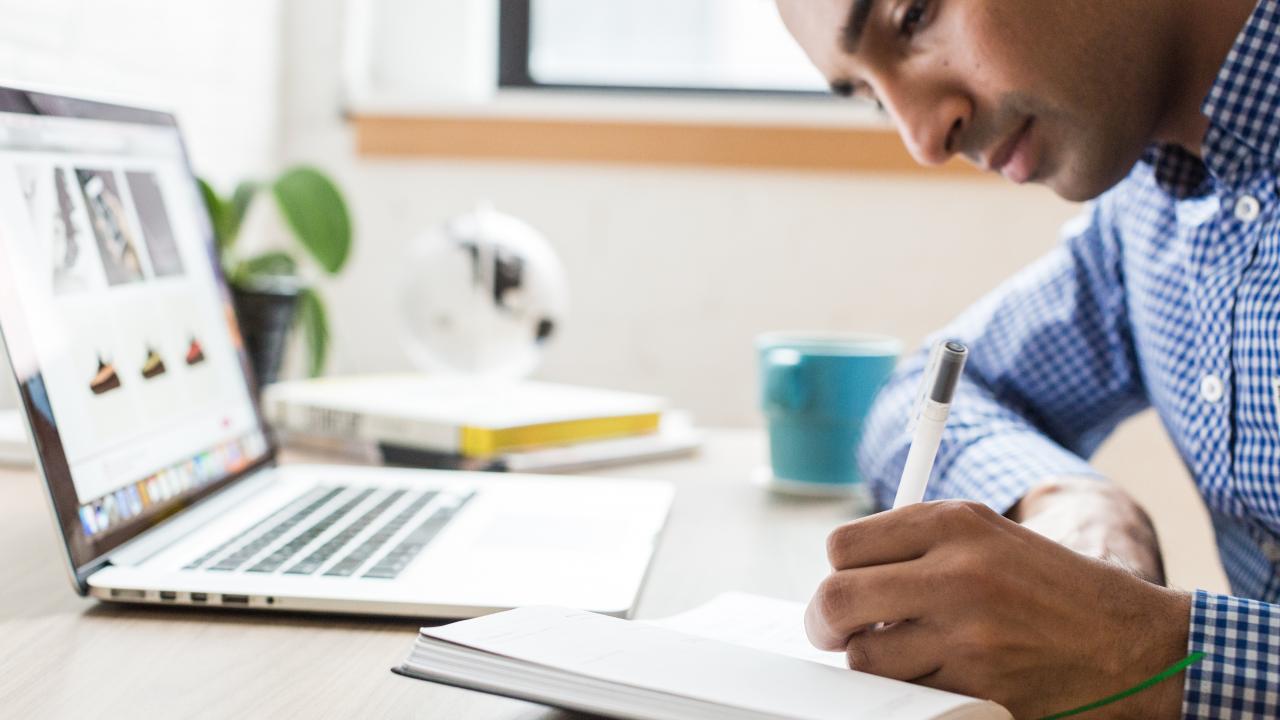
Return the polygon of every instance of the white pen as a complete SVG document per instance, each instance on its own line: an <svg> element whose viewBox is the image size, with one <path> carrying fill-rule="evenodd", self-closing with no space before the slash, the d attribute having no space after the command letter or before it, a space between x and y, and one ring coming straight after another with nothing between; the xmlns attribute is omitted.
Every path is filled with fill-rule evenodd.
<svg viewBox="0 0 1280 720"><path fill-rule="evenodd" d="M923 501L928 482L949 414L951 403L968 355L968 348L959 342L947 341L937 348L922 380L922 396L917 408L916 427L893 507L899 508Z"/></svg>

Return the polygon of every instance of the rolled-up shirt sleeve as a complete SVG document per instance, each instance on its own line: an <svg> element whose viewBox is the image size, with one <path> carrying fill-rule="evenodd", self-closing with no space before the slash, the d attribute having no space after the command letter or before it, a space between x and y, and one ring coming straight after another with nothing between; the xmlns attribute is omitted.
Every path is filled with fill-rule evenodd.
<svg viewBox="0 0 1280 720"><path fill-rule="evenodd" d="M891 506L910 444L910 418L930 345L940 339L958 339L970 347L970 359L957 392L929 486L928 499L963 498L981 501L1003 514L1032 487L1054 476L1097 476L1086 460L1124 418L1148 406L1137 364L1126 312L1121 246L1113 232L1105 197L1065 229L1063 241L1049 254L1008 281L930 339L925 348L904 359L878 397L868 417L859 451L859 465L881 507Z"/></svg>

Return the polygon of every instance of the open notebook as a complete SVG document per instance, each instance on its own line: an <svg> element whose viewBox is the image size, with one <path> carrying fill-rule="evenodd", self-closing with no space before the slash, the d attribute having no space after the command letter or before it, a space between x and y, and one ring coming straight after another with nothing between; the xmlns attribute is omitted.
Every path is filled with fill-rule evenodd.
<svg viewBox="0 0 1280 720"><path fill-rule="evenodd" d="M737 593L724 595L692 611L659 621L627 621L575 610L544 607L522 608L434 628L423 628L406 662L394 671L404 675L608 717L643 720L742 719L835 720L945 718L1009 718L1007 711L993 703L846 670L842 655L813 650L803 638L802 605Z"/></svg>

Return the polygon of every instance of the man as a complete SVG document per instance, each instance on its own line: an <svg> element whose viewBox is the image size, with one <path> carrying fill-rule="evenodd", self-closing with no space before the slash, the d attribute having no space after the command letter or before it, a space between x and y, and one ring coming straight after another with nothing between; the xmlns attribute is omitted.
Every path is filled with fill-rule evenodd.
<svg viewBox="0 0 1280 720"><path fill-rule="evenodd" d="M882 105L918 162L936 165L958 154L1017 183L1041 182L1069 200L1097 199L1057 250L982 301L939 335L968 342L972 356L938 461L930 497L978 500L931 503L869 517L834 531L827 546L833 568L810 604L805 627L818 647L846 650L853 668L1000 701L1019 717L1036 717L1086 704L1135 685L1198 650L1207 656L1183 673L1092 715L1160 718L1280 716L1280 605L1280 484L1280 0L777 0L789 29L838 94L870 96ZM1149 405L1157 410L1206 500L1236 597L1167 589L1152 526L1133 500L1101 480L1084 460L1122 419ZM906 419L924 359L921 354L904 363L871 412L861 460L882 504L890 502L909 444Z"/></svg>

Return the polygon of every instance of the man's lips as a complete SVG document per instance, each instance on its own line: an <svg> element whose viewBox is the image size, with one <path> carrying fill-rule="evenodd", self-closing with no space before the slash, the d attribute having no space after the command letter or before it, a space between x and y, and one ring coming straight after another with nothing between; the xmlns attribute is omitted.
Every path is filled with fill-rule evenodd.
<svg viewBox="0 0 1280 720"><path fill-rule="evenodd" d="M989 170L1003 174L1008 179L1017 183L1023 183L1029 180L1035 169L1035 160L1031 155L1028 139L1035 122L1035 117L1029 117L989 158L986 164Z"/></svg>

